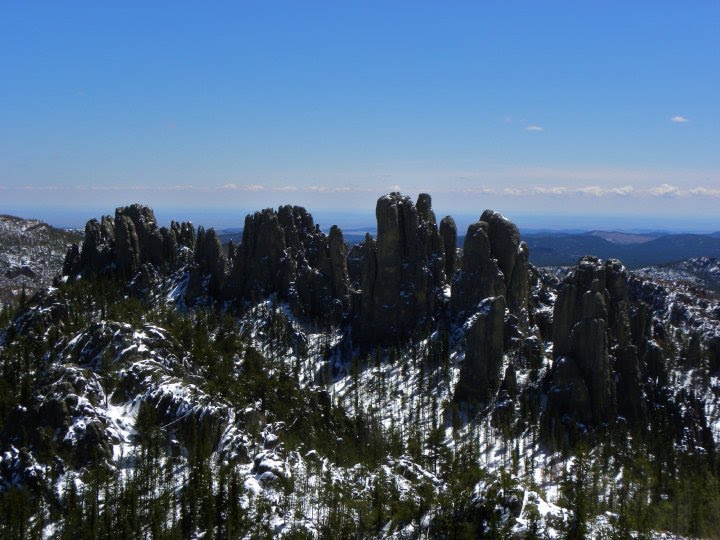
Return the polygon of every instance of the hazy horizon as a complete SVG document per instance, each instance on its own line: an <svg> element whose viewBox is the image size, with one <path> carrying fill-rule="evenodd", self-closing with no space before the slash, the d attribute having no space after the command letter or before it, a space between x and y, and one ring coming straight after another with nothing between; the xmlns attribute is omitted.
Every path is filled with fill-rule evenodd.
<svg viewBox="0 0 720 540"><path fill-rule="evenodd" d="M593 231L597 230L638 233L647 232L690 233L714 233L720 231L720 220L711 218L696 218L688 217L603 214L552 214L517 212L506 213L499 208L491 208L500 212L517 224L522 234L544 230L562 232ZM161 206L153 208L160 225L169 225L170 221L191 221L197 226L213 227L219 230L242 229L246 215L264 208L208 208L168 207ZM39 219L59 228L82 228L88 219L98 219L103 215L113 215L115 207L99 208L87 208L84 212L60 207L29 207L10 207L7 212L3 206L0 212L30 219ZM374 205L365 209L315 209L308 207L316 222L326 232L333 225L338 225L345 233L374 232L376 228ZM438 220L448 214L454 218L458 227L458 234L464 234L468 225L478 220L485 208L478 208L477 212L453 212L450 208L433 206Z"/></svg>

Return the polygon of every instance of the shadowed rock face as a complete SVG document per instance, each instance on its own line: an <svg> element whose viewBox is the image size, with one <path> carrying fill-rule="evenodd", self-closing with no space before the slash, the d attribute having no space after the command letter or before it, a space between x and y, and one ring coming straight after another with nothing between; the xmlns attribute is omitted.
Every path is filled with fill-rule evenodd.
<svg viewBox="0 0 720 540"><path fill-rule="evenodd" d="M165 267L172 268L176 263L179 244L195 249L195 233L191 223L173 223L171 228L159 228L152 209L138 204L129 206L116 209L115 217L103 216L100 222L92 218L86 225L82 249L72 245L68 251L63 269L63 274L72 277L78 274L93 275L116 273L121 279L132 279L144 264L151 264L159 269Z"/></svg>
<svg viewBox="0 0 720 540"><path fill-rule="evenodd" d="M455 273L456 265L456 260L457 228L454 219L450 216L446 216L441 220L440 225L439 232L443 242L443 246L445 257L445 272L447 280L451 282Z"/></svg>
<svg viewBox="0 0 720 540"><path fill-rule="evenodd" d="M84 272L95 275L107 270L113 262L114 256L115 233L114 226L114 220L108 216L103 216L100 223L94 219L87 222L85 228L85 232L80 259L79 267Z"/></svg>
<svg viewBox="0 0 720 540"><path fill-rule="evenodd" d="M193 269L188 287L188 296L191 297L201 292L201 286L200 282L204 276L209 276L208 286L208 293L214 297L220 297L226 280L227 262L220 241L214 229L205 230L202 226L198 228L194 254L194 260L196 265Z"/></svg>
<svg viewBox="0 0 720 540"><path fill-rule="evenodd" d="M140 250L139 239L133 222L128 216L120 214L115 218L115 231L116 235L115 248L117 269L121 277L128 278L132 277L138 270L140 265Z"/></svg>
<svg viewBox="0 0 720 540"><path fill-rule="evenodd" d="M453 291L453 312L459 315L472 313L480 301L488 296L501 295L507 299L507 306L510 312L518 317L519 326L525 330L528 326L528 302L530 275L528 258L529 254L526 244L520 241L520 235L516 226L500 214L491 210L485 210L478 222L470 225L467 232L464 245L461 271L455 276Z"/></svg>
<svg viewBox="0 0 720 540"><path fill-rule="evenodd" d="M491 397L499 388L502 375L504 331L504 320L506 305L504 297L498 296L485 299L479 306L479 312L467 322L465 357L462 367L455 395L457 399L473 403L488 403ZM509 388L513 386L510 382L511 377L507 377Z"/></svg>
<svg viewBox="0 0 720 540"><path fill-rule="evenodd" d="M328 237L314 223L312 216L303 208L295 206L282 206L276 211L269 209L247 216L241 244L235 248L231 261L232 266L225 295L230 298L241 298L253 301L274 293L287 300L296 313L338 323L349 309L350 291L347 263L347 247L339 228L333 226Z"/></svg>
<svg viewBox="0 0 720 540"><path fill-rule="evenodd" d="M606 422L619 413L633 423L642 423L646 415L642 399L642 379L638 349L645 351L647 343L647 325L642 319L642 311L631 326L627 284L627 272L620 262L615 260L602 261L594 257L583 257L562 283L554 308L553 335L553 348L556 362L562 358L562 364L574 363L580 376L573 383L576 387L585 386L589 399L589 417L577 416L582 422ZM564 369L560 375L554 369L554 376L567 377L568 369ZM587 410L583 405L574 412L586 414ZM553 380L553 384L557 386L560 382ZM632 326L636 327L633 338Z"/></svg>
<svg viewBox="0 0 720 540"><path fill-rule="evenodd" d="M506 292L502 274L495 260L492 255L488 232L489 227L487 222L480 221L469 225L464 243L461 271L456 275L453 286L452 303L453 313L460 315L473 313L483 299L492 296L504 296Z"/></svg>
<svg viewBox="0 0 720 540"><path fill-rule="evenodd" d="M438 230L429 195L421 193L416 206L409 198L398 193L392 193L378 199L376 210L378 235L376 243L366 239L363 257L359 322L356 333L366 342L388 342L405 339L418 325L428 325L433 321L432 317L442 302L442 288L447 282L445 271L446 265L444 243Z"/></svg>
<svg viewBox="0 0 720 540"><path fill-rule="evenodd" d="M276 294L288 301L297 314L338 322L349 313L351 288L348 276L348 250L339 227L333 227L328 237L314 224L312 216L303 208L295 206L283 206L276 211L269 209L247 216L241 245L229 247L229 262L214 229L199 228L197 234L191 223L172 222L170 228L158 228L153 212L150 208L138 204L116 210L114 219L108 216L87 222L82 252L76 245L68 249L62 273L73 278L76 274L95 275L114 273L123 280L131 281L148 263L158 270L174 270L179 265L181 249L188 248L193 251L191 263L187 297L191 301L203 295L215 299L255 301Z"/></svg>

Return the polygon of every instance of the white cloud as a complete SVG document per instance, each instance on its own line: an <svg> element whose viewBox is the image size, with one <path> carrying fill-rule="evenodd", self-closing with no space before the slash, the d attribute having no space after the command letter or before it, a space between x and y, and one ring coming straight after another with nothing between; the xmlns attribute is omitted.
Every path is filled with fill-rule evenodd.
<svg viewBox="0 0 720 540"><path fill-rule="evenodd" d="M575 190L577 193L590 196L599 197L606 195L608 193L606 188L603 188L599 186L585 186Z"/></svg>
<svg viewBox="0 0 720 540"><path fill-rule="evenodd" d="M703 196L716 197L720 196L720 189L716 188L710 188L699 186L686 191L688 195L699 196Z"/></svg>
<svg viewBox="0 0 720 540"><path fill-rule="evenodd" d="M542 126L536 125L530 125L526 127L525 126L525 130L531 132L540 132L544 131L544 128Z"/></svg>
<svg viewBox="0 0 720 540"><path fill-rule="evenodd" d="M426 186L413 188L413 191L465 195L485 195L517 198L528 197L589 197L596 198L607 197L640 199L649 197L684 198L693 197L720 198L720 184L712 178L706 178L704 183L695 183L691 180L673 185L669 183L654 184L646 181L639 184L604 185L601 181L588 178L562 179L556 184L551 180L544 182L541 176L536 177L534 183L529 185L520 181L487 174L482 177L468 178L455 188L446 182L441 185L432 183ZM392 191L402 191L401 185L371 186L340 186L329 184L292 185L267 186L262 184L243 184L227 183L222 185L200 186L191 184L165 185L122 185L118 184L68 185L55 184L41 185L0 185L0 192L71 192L75 193L90 192L104 192L125 193L136 192L149 193L182 192L192 193L235 192L260 192L329 194L348 193L366 193L378 195ZM493 179L492 184L486 179Z"/></svg>
<svg viewBox="0 0 720 540"><path fill-rule="evenodd" d="M539 195L563 195L568 193L568 188L564 186L540 186L533 188L534 192Z"/></svg>
<svg viewBox="0 0 720 540"><path fill-rule="evenodd" d="M263 191L266 189L264 185L260 184L250 184L248 185L243 185L238 188L242 190L242 191L257 192Z"/></svg>
<svg viewBox="0 0 720 540"><path fill-rule="evenodd" d="M608 189L608 193L618 195L628 195L632 194L635 190L634 186L629 185L624 186L615 188L610 188Z"/></svg>
<svg viewBox="0 0 720 540"><path fill-rule="evenodd" d="M677 187L668 184L664 183L649 189L647 191L650 195L659 196L663 196L673 194L677 194L679 191Z"/></svg>
<svg viewBox="0 0 720 540"><path fill-rule="evenodd" d="M680 115L676 115L671 118L671 122L676 123L685 123L689 122L689 119Z"/></svg>

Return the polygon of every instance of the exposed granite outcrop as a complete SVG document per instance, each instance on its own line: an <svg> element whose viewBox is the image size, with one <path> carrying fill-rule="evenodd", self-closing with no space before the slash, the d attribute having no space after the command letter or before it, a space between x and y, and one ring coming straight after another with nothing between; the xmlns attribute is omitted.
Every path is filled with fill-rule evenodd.
<svg viewBox="0 0 720 540"><path fill-rule="evenodd" d="M171 269L176 265L180 246L195 249L195 232L191 223L173 223L169 229L165 227L158 228L157 221L151 208L137 204L116 209L115 216L103 216L99 222L93 218L86 223L82 249L75 245L71 246L67 252L63 268L63 275L73 278L79 274L94 276L115 273L120 279L131 280L144 264L151 264L157 269Z"/></svg>
<svg viewBox="0 0 720 540"><path fill-rule="evenodd" d="M506 289L504 282L504 277L492 255L488 234L489 226L485 221L479 221L469 226L465 237L462 258L462 265L459 273L456 273L452 290L452 308L454 313L460 315L470 315L476 310L479 303L484 299L491 296L505 295Z"/></svg>
<svg viewBox="0 0 720 540"><path fill-rule="evenodd" d="M581 419L598 423L611 421L618 413L634 424L641 424L647 419L642 396L642 382L641 355L646 353L648 332L646 317L641 308L635 308L632 320L628 292L628 275L622 264L616 260L603 261L595 257L582 257L561 285L554 308L553 325L553 348L556 361L576 364L580 378L573 383L577 386L586 385L590 401L591 417Z"/></svg>
<svg viewBox="0 0 720 540"><path fill-rule="evenodd" d="M467 322L465 356L455 394L456 399L474 404L487 404L493 395L499 388L502 375L503 355L503 342L504 320L506 305L504 297L498 296L485 299L480 305L478 313ZM512 390L512 384L507 374L504 378L508 379L508 390Z"/></svg>
<svg viewBox="0 0 720 540"><path fill-rule="evenodd" d="M394 193L379 198L376 208L378 231L376 243L366 238L363 257L360 304L360 312L357 318L356 332L365 342L380 343L406 339L417 327L429 326L433 319L433 315L444 301L442 288L447 282L445 271L446 264L443 240L440 235L429 195L421 193L415 205L409 197Z"/></svg>
<svg viewBox="0 0 720 540"><path fill-rule="evenodd" d="M296 313L328 321L339 322L348 311L350 302L350 286L347 261L347 247L339 228L333 227L326 236L314 222L312 217L304 208L296 206L281 206L277 211L266 209L246 217L242 243L232 250L230 274L225 292L226 297L246 299L252 301L274 294L288 301Z"/></svg>
<svg viewBox="0 0 720 540"><path fill-rule="evenodd" d="M440 223L439 232L443 242L443 246L445 257L445 272L448 282L452 282L456 267L457 241L457 228L454 219L450 216L445 216Z"/></svg>
<svg viewBox="0 0 720 540"><path fill-rule="evenodd" d="M530 280L529 252L526 244L520 240L520 235L516 226L502 215L491 210L485 210L478 222L472 224L468 227L463 250L461 271L455 276L453 290L453 312L461 316L472 314L478 303L488 296L501 295L507 299L507 306L510 312L518 317L519 328L528 329L528 311Z"/></svg>

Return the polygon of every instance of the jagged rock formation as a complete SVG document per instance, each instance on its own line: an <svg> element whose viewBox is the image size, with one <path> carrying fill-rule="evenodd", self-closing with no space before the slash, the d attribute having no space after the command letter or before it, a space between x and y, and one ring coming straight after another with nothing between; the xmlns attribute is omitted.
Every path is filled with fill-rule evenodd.
<svg viewBox="0 0 720 540"><path fill-rule="evenodd" d="M152 209L138 204L116 210L115 217L104 216L101 221L91 220L86 225L82 251L76 244L68 250L63 267L63 274L72 277L78 274L97 275L115 272L121 279L132 280L145 267L141 283L153 273L143 265L150 264L157 270L171 270L177 267L182 249L192 250L192 264L186 297L192 301L205 294L214 299L245 300L255 301L274 294L288 301L298 314L338 322L349 312L351 287L348 275L348 250L339 227L333 227L327 236L314 224L312 216L302 207L283 206L276 212L269 209L247 216L241 245L229 246L227 258L215 230L199 227L197 234L191 223L172 222L170 228L158 228Z"/></svg>
<svg viewBox="0 0 720 540"><path fill-rule="evenodd" d="M532 269L515 226L491 210L469 228L464 251L456 250L456 227L449 216L437 224L428 195L416 201L392 193L378 201L378 235L348 249L337 226L323 234L303 208L286 206L249 215L241 243L222 246L215 231L177 223L158 229L151 210L138 206L118 209L114 217L88 222L86 245L69 249L64 267L69 278L27 300L0 328L0 494L19 485L44 508L91 508L94 501L125 500L130 507L150 509L143 516L173 524L167 536L190 536L183 527L186 502L199 498L198 509L248 502L233 530L224 514L206 528L220 536L264 537L279 531L326 535L325 516L340 508L345 525L332 532L340 536L509 535L523 537L533 532L527 525L544 519L547 536L560 536L559 525L573 513L557 507L573 496L555 472L590 473L602 493L582 492L595 507L622 512L626 501L643 501L645 515L676 503L676 493L690 494L702 476L686 484L682 476L713 471L720 420L719 380L720 303L687 285L663 283L630 276L619 262L585 257L571 270ZM159 476L155 498L112 497L123 490ZM67 535L70 512L46 522L43 509L28 524ZM552 464L543 480L551 505L519 486ZM88 279L85 287L66 286L65 282L101 274L115 275L115 281ZM77 479L90 479L82 490L63 497L62 488ZM606 460L626 435L628 444L622 458ZM309 518L294 501L317 501ZM571 463L575 442L591 447ZM401 499L376 496L403 486ZM613 524L606 514L598 519L604 535ZM325 488L338 496L326 505ZM634 480L649 470L648 482Z"/></svg>
<svg viewBox="0 0 720 540"><path fill-rule="evenodd" d="M396 193L392 193L379 199L376 208L378 235L376 242L367 237L364 243L360 308L356 334L366 342L384 342L404 340L417 326L428 325L443 301L443 286L448 282L445 273L446 264L444 242L439 233L429 194L421 194L415 206L410 198Z"/></svg>
<svg viewBox="0 0 720 540"><path fill-rule="evenodd" d="M214 229L205 230L201 225L198 229L195 245L194 256L195 266L192 271L187 293L188 298L193 298L200 294L202 287L201 281L204 276L208 276L207 291L213 297L220 296L226 281L227 264L222 245Z"/></svg>
<svg viewBox="0 0 720 540"><path fill-rule="evenodd" d="M644 422L645 412L642 400L642 385L638 346L631 342L632 337L627 284L628 278L625 268L616 260L602 261L595 257L583 257L563 281L554 307L553 326L553 349L556 360L552 385L558 388L566 388L570 385L587 388L588 403L582 403L573 411L560 404L568 397L561 392L551 394L557 403L551 404L564 414L574 414L582 422L607 422L619 413L635 424ZM644 349L643 339L639 333L636 342ZM634 326L644 327L640 315ZM577 395L585 393L581 389L572 389Z"/></svg>
<svg viewBox="0 0 720 540"><path fill-rule="evenodd" d="M151 208L137 204L116 209L115 217L103 216L100 222L94 219L87 222L81 250L77 245L70 246L63 265L63 274L72 278L79 274L94 275L114 273L123 279L132 279L144 264L151 264L158 268L171 268L177 263L177 252L180 244L194 250L195 244L195 233L191 224L173 222L170 229L163 227L158 228L157 221Z"/></svg>
<svg viewBox="0 0 720 540"><path fill-rule="evenodd" d="M225 296L243 298L253 301L274 293L287 300L297 313L324 320L339 322L349 308L350 292L347 263L347 247L339 228L333 227L327 236L314 223L312 216L303 208L296 206L282 206L276 211L267 209L246 217L241 244L233 249L232 265Z"/></svg>
<svg viewBox="0 0 720 540"><path fill-rule="evenodd" d="M379 198L376 209L378 234L349 250L338 227L333 226L326 236L304 208L288 205L247 215L241 244L228 246L227 257L214 230L173 222L169 228L158 228L152 209L138 205L117 209L115 216L87 222L82 250L73 245L66 257L63 273L93 275L112 272L127 280L132 293L141 296L161 282L161 274L188 262L187 299L191 301L221 300L253 303L272 296L287 302L296 315L327 323L346 323L353 343L363 349L397 343L432 330L465 323L465 356L455 398L470 403L489 403L499 392L513 400L517 385L516 369L542 368L543 340L552 340L554 363L546 378L549 389L547 415L592 424L611 422L618 414L637 427L648 421L647 381L666 382L665 349L657 341L664 330L655 326L650 304L630 295L628 274L618 261L584 257L561 283L544 278L528 264L528 251L515 225L498 213L486 209L479 220L469 226L461 256L456 253L457 226L449 215L437 224L429 195L421 194L416 202L395 192ZM717 340L689 336L682 358L695 367L705 361L711 369L720 369ZM671 322L690 316L675 304L669 309ZM557 299L549 291L559 288Z"/></svg>
<svg viewBox="0 0 720 540"><path fill-rule="evenodd" d="M453 289L453 312L459 314L472 313L479 302L489 296L500 295L506 297L508 310L517 316L523 328L528 326L529 268L527 244L520 241L519 231L515 225L500 214L486 209L478 222L471 224L468 228L463 249L462 270L456 277Z"/></svg>

